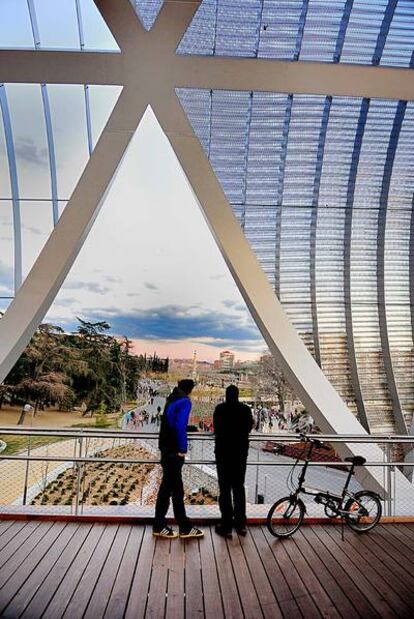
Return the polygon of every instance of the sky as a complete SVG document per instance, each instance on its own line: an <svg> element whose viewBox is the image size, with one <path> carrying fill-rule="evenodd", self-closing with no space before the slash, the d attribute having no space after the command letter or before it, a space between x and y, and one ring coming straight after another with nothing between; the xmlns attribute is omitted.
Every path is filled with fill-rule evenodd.
<svg viewBox="0 0 414 619"><path fill-rule="evenodd" d="M199 359L215 360L222 349L231 349L240 360L257 358L266 347L251 318L202 216L198 205L172 150L150 107L135 135L94 225L63 286L45 319L71 331L76 328L77 318L109 321L113 334L129 336L134 342L136 351L181 358L192 357L195 349ZM10 115L17 169L22 227L23 277L27 275L53 228L49 155L41 85L7 84L4 88ZM47 92L50 108L56 158L59 212L64 209L89 158L85 106L84 86L47 85ZM13 293L13 240L11 188L5 134L0 112L0 310L5 310ZM41 48L79 48L75 2L71 0L35 0ZM33 34L26 0L0 0L0 47L34 48ZM116 52L117 46L91 0L80 0L86 49L107 49ZM92 124L92 140L95 145L119 95L121 88L90 85L88 92Z"/></svg>
<svg viewBox="0 0 414 619"><path fill-rule="evenodd" d="M228 348L236 352L238 359L256 358L266 347L224 262L174 154L150 107L131 143L125 158L92 230L69 275L48 314L48 320L64 325L73 325L76 316L108 320L116 333L125 334L134 339L139 350L178 357L190 357L196 349L199 359L216 359L220 350Z"/></svg>

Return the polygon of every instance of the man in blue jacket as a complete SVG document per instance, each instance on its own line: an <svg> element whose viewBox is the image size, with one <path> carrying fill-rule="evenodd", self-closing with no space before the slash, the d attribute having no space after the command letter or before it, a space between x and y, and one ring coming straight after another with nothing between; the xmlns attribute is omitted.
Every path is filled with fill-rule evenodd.
<svg viewBox="0 0 414 619"><path fill-rule="evenodd" d="M178 382L178 386L173 390L167 400L162 417L159 438L159 448L161 452L161 463L163 471L163 476L160 486L156 503L153 536L171 539L178 537L177 533L166 524L166 517L170 503L172 497L174 515L179 527L179 538L198 538L204 535L202 531L192 526L190 521L187 517L184 504L184 491L182 477L182 469L187 451L187 427L192 405L189 396L194 387L194 382L188 378Z"/></svg>

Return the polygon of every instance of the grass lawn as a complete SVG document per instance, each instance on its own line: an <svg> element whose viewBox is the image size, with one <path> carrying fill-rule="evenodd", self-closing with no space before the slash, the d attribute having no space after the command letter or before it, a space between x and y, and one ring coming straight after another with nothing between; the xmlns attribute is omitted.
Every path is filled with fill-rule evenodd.
<svg viewBox="0 0 414 619"><path fill-rule="evenodd" d="M85 427L92 428L111 428L118 429L119 414L114 414L102 415L98 413L92 417L83 417L79 411L67 412L50 409L43 411L39 411L35 418L28 414L23 425L17 426L17 422L21 411L20 407L3 407L0 411L0 426L14 426L26 429L32 427L63 428L81 428ZM2 435L0 432L0 440L2 440L8 445L2 454L5 455L14 455L18 453L27 451L29 437L17 435ZM31 449L66 440L70 440L70 437L31 436Z"/></svg>
<svg viewBox="0 0 414 619"><path fill-rule="evenodd" d="M2 455L14 455L22 452L26 452L28 447L29 436L10 435L0 435L0 440L3 440L7 445L6 449L2 453ZM61 437L31 436L31 450L45 445L67 440L67 437Z"/></svg>

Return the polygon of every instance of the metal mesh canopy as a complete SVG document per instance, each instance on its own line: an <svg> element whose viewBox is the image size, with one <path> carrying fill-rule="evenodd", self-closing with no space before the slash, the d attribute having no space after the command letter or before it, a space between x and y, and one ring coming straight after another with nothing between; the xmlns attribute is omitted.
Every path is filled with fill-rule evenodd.
<svg viewBox="0 0 414 619"><path fill-rule="evenodd" d="M412 61L414 45L414 2L410 0L204 0L178 49L179 53L190 54L268 58L286 60L297 60L397 66L408 67Z"/></svg>
<svg viewBox="0 0 414 619"><path fill-rule="evenodd" d="M154 23L163 4L164 0L129 0L135 9L137 14L146 30L150 30Z"/></svg>
<svg viewBox="0 0 414 619"><path fill-rule="evenodd" d="M410 424L413 410L413 346L409 298L414 293L409 255L414 187L414 103L352 98L248 92L232 92L180 89L178 95L247 237L284 306L312 353L343 397L372 431L394 431L400 425ZM391 378L395 380L401 409L400 419L396 418L389 387Z"/></svg>

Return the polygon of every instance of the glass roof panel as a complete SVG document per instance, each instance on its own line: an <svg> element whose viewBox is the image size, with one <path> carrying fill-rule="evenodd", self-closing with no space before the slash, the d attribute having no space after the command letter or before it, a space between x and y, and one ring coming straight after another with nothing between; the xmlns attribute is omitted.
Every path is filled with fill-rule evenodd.
<svg viewBox="0 0 414 619"><path fill-rule="evenodd" d="M49 0L34 0L34 7L36 15L39 32L39 39L43 48L56 48L75 49L80 47L79 39L77 18L75 2L70 0L54 0L52 4Z"/></svg>
<svg viewBox="0 0 414 619"><path fill-rule="evenodd" d="M21 202L20 208L22 228L22 255L23 277L26 277L51 233L53 229L53 223L52 210L50 207L50 202L36 201L34 202L25 200Z"/></svg>
<svg viewBox="0 0 414 619"><path fill-rule="evenodd" d="M40 84L8 84L5 86L9 104L11 123L15 150L20 198L42 199L50 197L51 191L47 140ZM30 112L28 115L27 104L30 100Z"/></svg>
<svg viewBox="0 0 414 619"><path fill-rule="evenodd" d="M13 286L14 288L14 271L13 267L14 263L13 223L13 215L12 202L8 200L0 200L0 244L1 248L0 261L0 312L5 310L10 300L5 297L10 297L14 295Z"/></svg>
<svg viewBox="0 0 414 619"><path fill-rule="evenodd" d="M29 14L27 0L1 0L0 5L0 48L33 48L34 46Z"/></svg>
<svg viewBox="0 0 414 619"><path fill-rule="evenodd" d="M0 48L59 49L75 50L83 49L88 50L92 49L114 51L119 51L117 44L99 12L93 0L0 0Z"/></svg>

